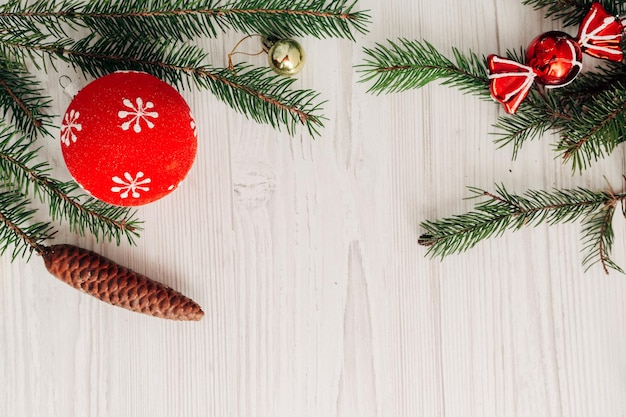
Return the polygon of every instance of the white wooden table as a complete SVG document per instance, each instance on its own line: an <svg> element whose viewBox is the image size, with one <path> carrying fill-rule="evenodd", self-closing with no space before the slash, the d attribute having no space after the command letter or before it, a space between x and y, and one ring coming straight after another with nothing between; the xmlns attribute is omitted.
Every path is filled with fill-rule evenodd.
<svg viewBox="0 0 626 417"><path fill-rule="evenodd" d="M465 186L491 187L500 181L515 193L531 188L586 186L594 189L623 188L624 155L622 150L578 176L554 156L551 135L527 144L513 163L510 149L497 149L491 135L500 107L439 85L395 95L369 96L353 68L364 59L362 47L394 38L427 39L446 54L451 46L485 55L523 47L538 33L561 26L515 0L396 0L392 2L361 0L361 8L371 10L370 34L351 41L301 39L309 58L296 86L318 90L327 101L324 114L329 118L321 138L313 140L304 132L292 137L245 119L206 92L183 92L199 122L200 140L196 163L184 184L171 196L139 209L146 228L136 247L103 243L69 234L62 224L57 241L82 245L180 290L202 304L207 316L199 323L168 322L114 308L79 293L48 275L38 256L28 262L0 257L0 415L9 417L172 416L260 417L525 416L625 416L626 408L626 278L616 273L606 277L600 267L583 274L579 224L535 228L510 234L443 261L426 259L424 249L416 244L422 220L464 212L472 207ZM242 34L228 34L219 39L202 41L216 65L226 65L226 55ZM39 74L54 101L54 113L62 114L70 100L59 88L59 73ZM67 177L57 141L41 142L58 176ZM615 261L626 265L624 219L616 219ZM263 57L244 59L263 66ZM85 81L68 69L77 84Z"/></svg>

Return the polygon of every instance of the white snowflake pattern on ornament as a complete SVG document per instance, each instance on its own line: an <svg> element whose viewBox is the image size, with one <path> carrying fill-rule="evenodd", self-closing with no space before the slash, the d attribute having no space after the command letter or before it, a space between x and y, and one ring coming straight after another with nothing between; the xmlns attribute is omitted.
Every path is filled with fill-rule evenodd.
<svg viewBox="0 0 626 417"><path fill-rule="evenodd" d="M74 131L78 132L82 130L82 124L78 123L77 122L81 113L75 110L71 110L66 113L63 121L61 127L61 140L66 146L70 146L70 141L75 143L77 141L77 137Z"/></svg>
<svg viewBox="0 0 626 417"><path fill-rule="evenodd" d="M130 126L134 123L133 129L136 133L140 133L142 129L140 122L143 120L150 129L154 128L154 123L147 118L158 118L159 116L158 112L148 110L154 108L154 103L147 101L144 106L144 101L140 96L135 99L136 106L128 99L123 99L123 104L133 111L123 110L118 111L118 116L121 120L130 117L130 120L126 120L121 126L124 131L129 130Z"/></svg>
<svg viewBox="0 0 626 417"><path fill-rule="evenodd" d="M139 171L134 178L127 172L124 173L124 179L117 176L112 177L112 181L121 186L112 186L111 191L115 193L120 193L120 198L125 199L131 194L133 198L139 198L140 196L139 191L149 191L149 187L144 187L151 182L151 178L141 179L145 176L143 172Z"/></svg>
<svg viewBox="0 0 626 417"><path fill-rule="evenodd" d="M191 128L193 132L194 137L197 138L198 136L197 125L193 116L191 112L189 114L191 118L190 125Z"/></svg>

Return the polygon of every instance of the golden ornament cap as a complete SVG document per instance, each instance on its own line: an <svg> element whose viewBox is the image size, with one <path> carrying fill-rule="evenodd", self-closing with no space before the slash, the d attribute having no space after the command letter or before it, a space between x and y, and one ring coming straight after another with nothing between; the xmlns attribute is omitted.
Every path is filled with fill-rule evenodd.
<svg viewBox="0 0 626 417"><path fill-rule="evenodd" d="M273 42L268 52L268 62L271 69L279 75L288 76L288 77L293 76L300 72L304 65L305 61L305 54L301 45L296 41L292 39L282 39Z"/></svg>

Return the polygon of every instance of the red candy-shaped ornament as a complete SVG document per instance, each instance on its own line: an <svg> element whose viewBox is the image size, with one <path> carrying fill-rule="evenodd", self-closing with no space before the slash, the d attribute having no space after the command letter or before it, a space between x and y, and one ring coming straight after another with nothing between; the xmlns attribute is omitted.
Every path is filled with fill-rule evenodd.
<svg viewBox="0 0 626 417"><path fill-rule="evenodd" d="M190 170L195 158L197 147L196 126L188 105L180 94L171 86L151 75L141 72L121 71L100 78L85 86L72 100L62 120L61 132L61 144L64 158L69 171L76 181L88 192L95 197L110 204L122 206L138 206L158 200L175 190Z"/></svg>
<svg viewBox="0 0 626 417"><path fill-rule="evenodd" d="M536 76L536 81L547 86L563 86L573 81L580 71L582 67L582 49L575 39L563 32L552 31L543 34L534 39L527 48L526 57L526 63L533 71Z"/></svg>
<svg viewBox="0 0 626 417"><path fill-rule="evenodd" d="M532 85L535 81L549 88L560 87L568 84L574 80L582 68L582 52L595 57L619 62L624 58L620 45L624 27L621 21L607 13L600 3L594 2L583 20L576 39L564 32L552 31L539 35L528 46L525 58L525 65L496 55L490 55L487 59L490 83L490 91L493 98L502 104L506 112L515 113L527 95Z"/></svg>

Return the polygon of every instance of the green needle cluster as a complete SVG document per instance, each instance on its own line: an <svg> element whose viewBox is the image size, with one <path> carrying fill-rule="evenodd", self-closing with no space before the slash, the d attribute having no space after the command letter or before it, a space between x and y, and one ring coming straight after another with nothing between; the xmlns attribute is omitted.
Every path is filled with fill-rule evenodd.
<svg viewBox="0 0 626 417"><path fill-rule="evenodd" d="M474 198L482 198L486 199L475 205L474 209L466 213L436 220L429 220L422 222L423 233L417 243L427 247L427 255L434 257L443 257L468 250L485 239L501 236L507 231L519 230L524 227L532 227L545 223L549 225L582 221L583 265L587 268L600 262L605 272L612 269L622 272L621 268L609 258L614 238L612 221L616 208L626 200L626 194L616 194L604 192L596 192L581 188L549 191L539 190L529 190L521 195L513 194L507 191L504 186L498 186L495 193L476 188L470 188Z"/></svg>

